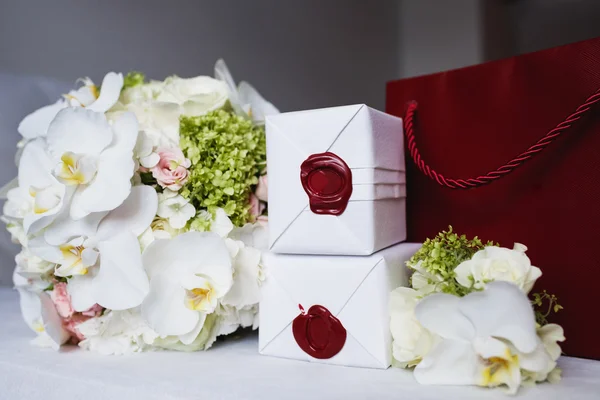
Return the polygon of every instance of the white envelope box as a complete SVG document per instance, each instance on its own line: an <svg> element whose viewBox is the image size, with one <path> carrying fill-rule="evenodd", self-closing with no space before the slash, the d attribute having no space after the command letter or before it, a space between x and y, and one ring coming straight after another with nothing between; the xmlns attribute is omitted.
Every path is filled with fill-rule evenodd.
<svg viewBox="0 0 600 400"><path fill-rule="evenodd" d="M330 256L265 254L264 261L267 277L263 285L260 307L259 352L264 355L328 364L385 369L390 366L392 349L388 305L390 291L398 287L408 285L408 275L405 263L422 245L413 243L402 243L368 256ZM345 338L340 351L331 357L319 358L322 354L313 355L305 352L297 340L294 327L298 318L315 306L323 306L345 328ZM327 350L329 345L338 346L336 332L325 329L325 335L321 332L314 347ZM327 322L318 316L308 323L327 328ZM304 334L304 328L301 324L300 334Z"/></svg>
<svg viewBox="0 0 600 400"><path fill-rule="evenodd" d="M405 204L406 193L402 119L386 114L363 105L353 105L338 107L287 113L267 117L266 125L269 190L269 206L270 250L275 253L312 254L367 255L406 239ZM315 212L302 177L306 163L317 155L332 155L334 164L314 164L308 178L333 177L334 184L343 184L352 190L342 212ZM338 200L346 194L333 189L324 196L325 201ZM317 190L328 191L326 184L317 180ZM350 171L347 177L343 174L345 167Z"/></svg>

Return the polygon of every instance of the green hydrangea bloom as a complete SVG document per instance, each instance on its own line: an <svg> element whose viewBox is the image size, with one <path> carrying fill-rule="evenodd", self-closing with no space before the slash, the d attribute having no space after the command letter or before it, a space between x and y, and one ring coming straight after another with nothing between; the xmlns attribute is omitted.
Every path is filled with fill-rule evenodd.
<svg viewBox="0 0 600 400"><path fill-rule="evenodd" d="M122 89L123 90L143 84L145 80L145 74L141 72L135 71L130 71L124 78L124 83Z"/></svg>
<svg viewBox="0 0 600 400"><path fill-rule="evenodd" d="M437 283L443 292L462 296L474 290L466 288L456 282L454 269L462 262L470 259L478 251L487 246L498 245L491 242L484 244L477 236L470 240L464 235L460 236L453 232L451 225L448 230L440 232L435 238L426 240L421 248L411 258L407 263L407 266L413 269L420 263L419 268L434 276L440 277L443 281L442 286L437 282L428 282L432 285Z"/></svg>
<svg viewBox="0 0 600 400"><path fill-rule="evenodd" d="M253 126L252 122L223 109L219 109L202 116L182 117L180 121L180 145L187 158L191 160L192 164L188 181L179 193L190 201L197 210L207 209L213 216L217 208L223 208L235 226L242 226L251 220L249 200L252 187L258 183L258 177L266 164L266 142L264 128ZM206 229L206 222L193 220L191 226ZM206 220L203 216L198 217Z"/></svg>

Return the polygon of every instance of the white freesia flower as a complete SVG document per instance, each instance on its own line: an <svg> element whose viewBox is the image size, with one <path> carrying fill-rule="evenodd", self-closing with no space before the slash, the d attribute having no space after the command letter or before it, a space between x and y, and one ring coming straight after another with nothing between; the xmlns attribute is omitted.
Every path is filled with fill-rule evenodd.
<svg viewBox="0 0 600 400"><path fill-rule="evenodd" d="M416 317L423 327L440 336L442 340L431 350L415 368L414 375L417 381L422 384L472 385L493 387L507 384L509 393L516 393L523 380L521 369L535 373L552 370L554 362L548 355L536 333L535 315L526 294L516 284L505 282L490 282L482 292L473 292L462 298L446 294L432 294L423 299L416 307Z"/></svg>
<svg viewBox="0 0 600 400"><path fill-rule="evenodd" d="M30 284L34 284L35 281L40 289L48 288L48 281L43 278L48 278L48 275L52 273L56 265L55 264L42 259L34 255L29 249L24 247L15 257L16 265L15 273L29 280Z"/></svg>
<svg viewBox="0 0 600 400"><path fill-rule="evenodd" d="M44 237L33 238L30 242L32 252L46 260L60 265L54 273L59 276L72 276L68 282L68 290L75 311L84 311L96 304L112 310L120 310L138 306L146 295L149 289L148 279L143 269L140 247L137 236L143 233L151 223L156 213L157 205L157 196L155 190L148 186L136 186L122 205L109 213L100 221L94 221L96 214L78 221L64 221L64 229L58 230L49 235L47 230ZM84 225L80 221L90 222Z"/></svg>
<svg viewBox="0 0 600 400"><path fill-rule="evenodd" d="M503 248L494 246L489 246L475 253L471 259L463 262L455 268L456 277L456 281L463 286L470 288L480 289L484 288L487 282L496 281L505 281L514 283L518 286L526 293L530 292L535 282L542 274L540 269L532 265L530 260L525 253L527 247L518 243L514 243L514 249Z"/></svg>
<svg viewBox="0 0 600 400"><path fill-rule="evenodd" d="M134 151L134 156L141 166L148 169L154 167L160 160L160 156L155 151L154 143L145 131L140 131L138 137Z"/></svg>
<svg viewBox="0 0 600 400"><path fill-rule="evenodd" d="M239 310L259 303L260 299L260 288L265 276L261 262L261 252L254 248L245 246L243 242L230 239L226 239L226 243L233 261L233 283L231 288L223 298L221 302L224 306L230 306Z"/></svg>
<svg viewBox="0 0 600 400"><path fill-rule="evenodd" d="M524 380L531 383L542 382L547 380L552 383L557 383L560 379L561 370L557 366L556 360L557 361L561 354L561 346L557 343L565 340L564 332L562 327L556 324L548 324L537 328L537 334L541 342L538 346L538 352L545 353L549 361L546 369L537 371L522 371Z"/></svg>
<svg viewBox="0 0 600 400"><path fill-rule="evenodd" d="M191 203L176 192L166 189L159 196L159 202L157 215L162 218L167 219L172 228L179 229L184 228L188 220L195 216L196 212L195 208Z"/></svg>
<svg viewBox="0 0 600 400"><path fill-rule="evenodd" d="M418 291L421 296L436 292L442 292L443 289L447 284L442 276L438 274L432 274L422 267L422 260L420 260L414 265L409 266L415 270L411 277L412 287Z"/></svg>
<svg viewBox="0 0 600 400"><path fill-rule="evenodd" d="M83 109L69 108L59 112L48 128L47 141L50 154L54 160L54 176L74 192L70 206L70 218L78 220L94 212L110 211L119 206L129 195L131 188L131 180L134 170L133 150L137 141L138 131L137 121L132 113L125 113L110 126L103 114Z"/></svg>
<svg viewBox="0 0 600 400"><path fill-rule="evenodd" d="M19 133L27 140L31 140L36 138L45 136L51 122L61 110L70 106L80 107L84 107L90 110L104 113L112 107L118 100L123 84L123 75L111 72L104 77L100 91L88 77L82 80L84 85L78 89L70 92L55 103L51 105L43 107L30 114L23 119L18 128Z"/></svg>
<svg viewBox="0 0 600 400"><path fill-rule="evenodd" d="M268 225L260 222L255 223L248 223L241 227L234 227L229 234L228 237L232 239L242 241L247 246L253 247L264 252L268 250Z"/></svg>
<svg viewBox="0 0 600 400"><path fill-rule="evenodd" d="M90 319L81 323L77 327L78 331L86 338L79 342L79 347L105 355L116 355L129 354L149 350L154 341L158 336L146 323L141 316L139 308L135 308L121 311L112 311L108 312L102 316Z"/></svg>
<svg viewBox="0 0 600 400"><path fill-rule="evenodd" d="M269 102L265 100L255 88L248 83L243 81L236 87L235 82L231 74L224 61L220 58L215 65L215 77L226 84L229 97L232 106L238 115L242 115L248 117L257 125L264 125L266 116L271 115L279 114L279 110Z"/></svg>
<svg viewBox="0 0 600 400"><path fill-rule="evenodd" d="M213 313L219 302L232 287L233 275L230 255L224 240L214 233L208 232L188 232L169 240L155 240L143 253L144 266L150 278L150 291L142 304L142 315L152 328L161 336L177 336L182 343L189 344L195 340L202 329L208 314Z"/></svg>
<svg viewBox="0 0 600 400"><path fill-rule="evenodd" d="M419 292L413 289L404 287L401 287L394 290L390 295L390 328L393 339L393 356L399 366L403 368L412 367L418 364L431 350L439 340L439 337L426 329L420 324L415 315L415 309L419 299Z"/></svg>
<svg viewBox="0 0 600 400"><path fill-rule="evenodd" d="M181 106L184 115L193 116L203 115L210 111L217 109L223 106L228 99L228 95L227 86L222 82L207 76L202 76L186 79L180 78L176 76L166 78L161 92L157 95L156 100L160 102L177 104Z"/></svg>
<svg viewBox="0 0 600 400"><path fill-rule="evenodd" d="M3 210L5 217L22 224L25 235L37 233L55 220L64 203L66 197L68 197L65 185L61 184L51 173L53 164L51 159L44 149L42 140L36 140L29 143L25 148L19 164L18 179L18 187L10 190Z"/></svg>
<svg viewBox="0 0 600 400"><path fill-rule="evenodd" d="M57 350L70 339L70 335L62 325L62 321L49 295L42 290L39 286L31 285L31 281L21 276L16 270L13 274L13 281L20 297L20 306L22 315L24 320L27 324L38 336L37 343L43 346L47 345Z"/></svg>

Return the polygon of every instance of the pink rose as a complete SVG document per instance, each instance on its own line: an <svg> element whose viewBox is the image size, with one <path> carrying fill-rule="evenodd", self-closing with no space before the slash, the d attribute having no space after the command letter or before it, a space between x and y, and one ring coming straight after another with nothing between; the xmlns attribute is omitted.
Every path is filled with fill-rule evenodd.
<svg viewBox="0 0 600 400"><path fill-rule="evenodd" d="M190 160L186 158L180 149L163 149L165 148L156 150L160 158L160 159L157 165L151 168L152 174L160 186L177 192L187 181L189 172L188 169L191 165Z"/></svg>
<svg viewBox="0 0 600 400"><path fill-rule="evenodd" d="M266 215L262 215L257 218L256 222L260 224L261 226L266 227L268 226L268 216Z"/></svg>
<svg viewBox="0 0 600 400"><path fill-rule="evenodd" d="M255 192L255 194L258 198L260 200L264 202L268 202L268 182L267 175L262 175L259 179Z"/></svg>
<svg viewBox="0 0 600 400"><path fill-rule="evenodd" d="M249 201L250 205L251 206L249 211L252 216L257 217L261 215L265 208L265 205L261 202L260 201L256 195L250 193L250 197Z"/></svg>
<svg viewBox="0 0 600 400"><path fill-rule="evenodd" d="M54 284L54 289L50 292L50 296L53 302L60 317L65 318L70 318L75 312L72 306L70 296L67 291L67 284L63 282L58 282Z"/></svg>

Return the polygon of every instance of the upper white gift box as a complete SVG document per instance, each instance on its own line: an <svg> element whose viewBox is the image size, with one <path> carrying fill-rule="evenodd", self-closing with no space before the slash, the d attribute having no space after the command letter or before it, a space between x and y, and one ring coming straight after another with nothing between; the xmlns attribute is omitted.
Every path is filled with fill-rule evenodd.
<svg viewBox="0 0 600 400"><path fill-rule="evenodd" d="M269 193L270 250L277 253L353 255L368 255L406 239L405 204L406 193L402 119L380 112L363 104L287 113L267 117L266 122Z"/></svg>

